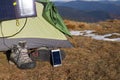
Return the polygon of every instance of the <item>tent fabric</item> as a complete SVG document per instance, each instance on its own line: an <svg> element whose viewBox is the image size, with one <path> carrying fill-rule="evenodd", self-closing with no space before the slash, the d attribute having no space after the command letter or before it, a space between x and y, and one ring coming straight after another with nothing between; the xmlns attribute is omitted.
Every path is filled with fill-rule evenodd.
<svg viewBox="0 0 120 80"><path fill-rule="evenodd" d="M51 39L37 38L18 38L8 39L4 39L0 38L0 51L6 51L13 47L13 45L18 44L19 41L26 41L27 43L28 50L29 49L42 47L57 48L72 48L72 44L69 44L71 43L67 40L59 40Z"/></svg>
<svg viewBox="0 0 120 80"><path fill-rule="evenodd" d="M62 33L57 29L53 27L55 26L53 26L42 17L42 14L44 6L42 4L38 3L36 3L37 13L37 17L31 18L27 18L27 22L23 30L18 34L11 37L9 38L42 38L53 39L57 39L66 40L66 38L63 33ZM3 34L4 32L4 36L10 36L19 31L24 25L26 19L24 17L23 19L19 19L20 26L17 26L16 24L16 20L12 20L4 21L1 23L2 29ZM2 34L0 34L0 37L2 37Z"/></svg>
<svg viewBox="0 0 120 80"><path fill-rule="evenodd" d="M41 3L36 2L37 16L38 17L33 17L25 19L26 18L19 19L20 26L17 26L16 24L16 20L12 20L4 21L0 22L0 32L1 30L0 39L0 51L5 51L10 49L8 48L10 48L15 44L16 44L20 41L26 41L28 46L28 48L35 48L43 46L55 48L64 47L72 47L71 43L67 40L66 36L51 24L47 21L46 20L42 15L43 13L44 7L45 6ZM8 35L12 37L7 37ZM15 33L17 32L20 32L16 34ZM14 35L12 34L15 34L16 35ZM25 23L26 21L26 25ZM14 36L11 36L11 35L12 35Z"/></svg>
<svg viewBox="0 0 120 80"><path fill-rule="evenodd" d="M65 34L71 36L70 33L66 27L66 25L64 23L55 6L54 5L53 3L47 0L44 1L46 4L43 11L43 16L49 23L52 24L53 26ZM38 0L38 2L41 2L40 0ZM42 2L43 2L43 1Z"/></svg>

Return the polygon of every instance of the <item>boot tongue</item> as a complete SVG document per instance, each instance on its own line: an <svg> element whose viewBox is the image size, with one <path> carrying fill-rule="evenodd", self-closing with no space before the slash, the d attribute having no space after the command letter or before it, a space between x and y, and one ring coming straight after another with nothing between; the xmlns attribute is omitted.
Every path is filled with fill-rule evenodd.
<svg viewBox="0 0 120 80"><path fill-rule="evenodd" d="M22 48L26 48L27 46L26 45L26 41L19 41L18 45Z"/></svg>

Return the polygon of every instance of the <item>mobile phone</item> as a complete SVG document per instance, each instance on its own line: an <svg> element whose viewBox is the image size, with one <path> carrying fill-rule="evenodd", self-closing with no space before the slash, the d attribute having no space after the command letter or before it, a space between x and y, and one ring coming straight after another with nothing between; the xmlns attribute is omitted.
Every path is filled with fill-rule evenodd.
<svg viewBox="0 0 120 80"><path fill-rule="evenodd" d="M57 50L51 50L51 59L53 67L57 67L62 65L62 61L60 49L55 49Z"/></svg>

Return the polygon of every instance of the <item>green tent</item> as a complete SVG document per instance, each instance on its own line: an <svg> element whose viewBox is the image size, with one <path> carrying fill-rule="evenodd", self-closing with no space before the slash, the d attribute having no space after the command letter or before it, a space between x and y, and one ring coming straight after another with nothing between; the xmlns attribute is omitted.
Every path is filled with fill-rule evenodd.
<svg viewBox="0 0 120 80"><path fill-rule="evenodd" d="M13 45L18 43L20 41L26 41L28 46L28 48L37 48L43 46L55 48L64 47L72 47L71 43L67 40L66 36L70 36L70 34L68 30L63 22L63 21L55 7L53 3L48 0L37 0L36 5L37 17L32 17L19 19L19 26L16 25L16 20L12 20L2 21L0 23L0 32L1 30L0 39L0 51L5 51L10 49Z"/></svg>

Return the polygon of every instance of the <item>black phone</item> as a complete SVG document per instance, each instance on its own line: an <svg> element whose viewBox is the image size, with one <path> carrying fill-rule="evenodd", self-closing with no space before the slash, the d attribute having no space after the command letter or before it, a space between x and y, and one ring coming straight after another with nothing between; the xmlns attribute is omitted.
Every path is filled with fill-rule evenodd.
<svg viewBox="0 0 120 80"><path fill-rule="evenodd" d="M62 61L60 49L55 49L57 50L51 50L51 58L53 67L57 67L62 65Z"/></svg>

